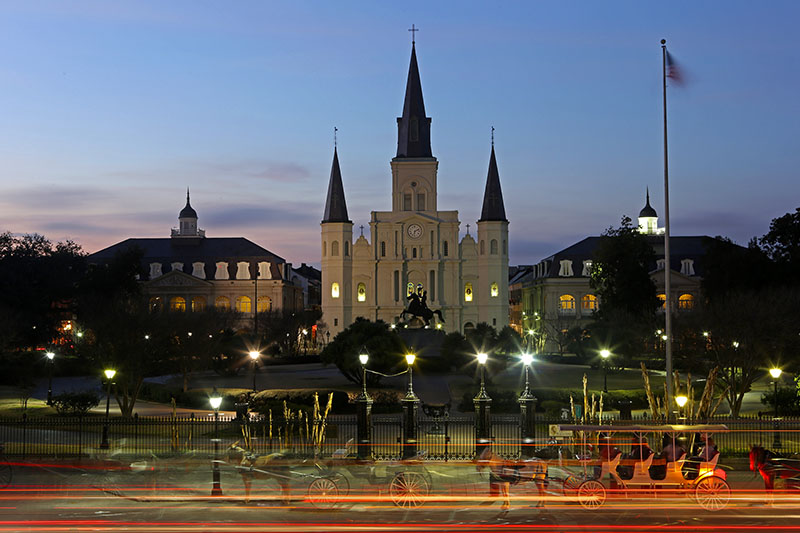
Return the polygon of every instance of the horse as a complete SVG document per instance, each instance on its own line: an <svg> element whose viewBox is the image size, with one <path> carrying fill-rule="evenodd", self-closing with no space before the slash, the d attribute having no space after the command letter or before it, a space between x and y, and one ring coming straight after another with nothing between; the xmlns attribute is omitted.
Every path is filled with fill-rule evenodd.
<svg viewBox="0 0 800 533"><path fill-rule="evenodd" d="M430 310L427 305L427 296L425 291L421 289L420 294L412 292L408 297L409 302L408 307L401 312L400 317L404 321L407 314L420 318L424 321L426 326L430 326L430 322L434 315L437 316L441 323L446 323L440 310Z"/></svg>
<svg viewBox="0 0 800 533"><path fill-rule="evenodd" d="M497 455L489 445L482 452L477 461L476 469L480 471L485 468L489 468L489 496L494 499L499 495L503 497L502 510L507 511L510 506L510 486L525 482L535 482L538 491L539 501L536 507L544 507L544 482L547 472L547 466L545 462L537 460L517 461L508 461Z"/></svg>
<svg viewBox="0 0 800 533"><path fill-rule="evenodd" d="M795 457L785 458L769 450L757 445L751 445L751 449L749 453L750 470L759 473L764 481L769 504L773 502L776 478L786 480L786 487L793 490L800 490L800 458Z"/></svg>
<svg viewBox="0 0 800 533"><path fill-rule="evenodd" d="M224 456L227 462L235 466L242 477L245 490L245 503L249 503L252 481L254 479L273 479L281 486L282 501L287 504L290 499L290 488L289 484L290 474L290 466L281 460L285 456L281 453L273 453L266 455L257 455L239 446L239 440L230 445Z"/></svg>

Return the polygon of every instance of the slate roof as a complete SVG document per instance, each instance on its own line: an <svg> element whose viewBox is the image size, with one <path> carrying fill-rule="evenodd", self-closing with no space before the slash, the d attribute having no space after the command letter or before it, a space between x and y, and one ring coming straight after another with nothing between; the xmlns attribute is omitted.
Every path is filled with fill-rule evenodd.
<svg viewBox="0 0 800 533"><path fill-rule="evenodd" d="M196 211L191 207L190 202L189 191L187 187L187 193L186 206L181 210L179 214L179 218L193 218L197 219L198 217Z"/></svg>
<svg viewBox="0 0 800 533"><path fill-rule="evenodd" d="M657 219L657 214L654 208L650 205L649 196L649 187L646 194L646 204L639 214L639 217L656 217Z"/></svg>

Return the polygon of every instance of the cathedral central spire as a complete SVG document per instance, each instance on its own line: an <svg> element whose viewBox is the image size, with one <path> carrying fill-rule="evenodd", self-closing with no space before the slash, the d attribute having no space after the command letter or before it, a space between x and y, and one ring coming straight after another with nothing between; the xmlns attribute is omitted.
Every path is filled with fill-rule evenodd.
<svg viewBox="0 0 800 533"><path fill-rule="evenodd" d="M398 141L397 158L413 158L432 157L432 153L430 141L430 129L431 119L426 117L423 96L414 43L413 42L402 117L397 118L398 128Z"/></svg>

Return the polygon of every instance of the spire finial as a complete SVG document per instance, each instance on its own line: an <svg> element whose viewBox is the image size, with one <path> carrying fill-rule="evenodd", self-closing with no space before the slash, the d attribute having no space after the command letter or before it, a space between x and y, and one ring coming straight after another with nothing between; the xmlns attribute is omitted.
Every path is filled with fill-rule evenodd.
<svg viewBox="0 0 800 533"><path fill-rule="evenodd" d="M187 186L187 205L189 204L190 200L189 186L188 188Z"/></svg>
<svg viewBox="0 0 800 533"><path fill-rule="evenodd" d="M494 146L494 133L495 129L493 125L491 128L491 144L493 148Z"/></svg>
<svg viewBox="0 0 800 533"><path fill-rule="evenodd" d="M465 234L470 235L469 231L470 225L471 224L467 224L466 227L467 233Z"/></svg>
<svg viewBox="0 0 800 533"><path fill-rule="evenodd" d="M334 127L334 145L336 150L338 147L338 140L337 136L338 128L336 127Z"/></svg>
<svg viewBox="0 0 800 533"><path fill-rule="evenodd" d="M649 186L647 186L646 189L646 202L648 206L649 204Z"/></svg>
<svg viewBox="0 0 800 533"><path fill-rule="evenodd" d="M416 28L414 24L412 24L412 28L407 31L413 32L412 33L412 45L416 44L415 43L415 33L420 30Z"/></svg>
<svg viewBox="0 0 800 533"><path fill-rule="evenodd" d="M360 234L363 238L363 233L364 225L362 225L364 224L360 225Z"/></svg>

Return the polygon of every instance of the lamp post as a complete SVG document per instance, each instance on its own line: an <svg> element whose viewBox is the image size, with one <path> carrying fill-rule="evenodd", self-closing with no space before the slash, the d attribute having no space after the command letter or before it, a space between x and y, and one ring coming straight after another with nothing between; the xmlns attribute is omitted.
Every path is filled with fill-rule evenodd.
<svg viewBox="0 0 800 533"><path fill-rule="evenodd" d="M219 460L219 433L218 429L219 415L219 409L222 403L222 399L215 386L209 399L209 403L214 411L214 456L212 464L212 476L213 482L211 496L221 496L222 492L220 483Z"/></svg>
<svg viewBox="0 0 800 533"><path fill-rule="evenodd" d="M522 439L522 454L523 458L529 458L533 456L533 444L535 437L535 403L537 399L530 391L529 378L529 368L533 361L533 356L528 352L522 353L520 359L524 366L525 376L525 387L518 400L520 407L521 435Z"/></svg>
<svg viewBox="0 0 800 533"><path fill-rule="evenodd" d="M603 392L608 394L607 379L607 375L608 365L607 361L611 354L610 350L606 349L602 349L600 352L600 356L602 357L603 366L604 370L604 383Z"/></svg>
<svg viewBox="0 0 800 533"><path fill-rule="evenodd" d="M480 375L481 383L479 392L473 399L476 416L476 456L480 456L484 449L489 446L491 438L491 423L490 410L492 401L485 389L485 365L488 359L488 354L481 352L476 355L480 370Z"/></svg>
<svg viewBox="0 0 800 533"><path fill-rule="evenodd" d="M403 434L403 440L404 444L402 452L402 458L407 459L417 456L417 423L419 399L415 394L413 390L413 367L416 357L414 353L407 353L405 357L408 367L408 383L407 394L401 401L403 408L404 415Z"/></svg>
<svg viewBox="0 0 800 533"><path fill-rule="evenodd" d="M48 386L47 401L47 405L52 405L52 382L54 361L55 353L51 351L47 351L45 355L49 362L48 365Z"/></svg>
<svg viewBox="0 0 800 533"><path fill-rule="evenodd" d="M685 414L684 416L683 409L685 405L686 405L688 401L688 397L684 395L679 395L675 397L675 401L679 408L679 419L684 418L685 420Z"/></svg>
<svg viewBox="0 0 800 533"><path fill-rule="evenodd" d="M782 447L779 430L778 413L778 382L782 373L782 369L775 367L769 370L770 375L773 379L774 387L774 424L773 447L779 449Z"/></svg>
<svg viewBox="0 0 800 533"><path fill-rule="evenodd" d="M357 413L357 436L358 440L357 449L357 455L359 459L369 459L371 455L371 408L373 401L367 392L366 383L366 365L369 359L369 354L365 347L362 347L358 357L362 367L362 391L356 399Z"/></svg>
<svg viewBox="0 0 800 533"><path fill-rule="evenodd" d="M253 391L255 392L257 391L256 382L256 371L257 367L256 367L260 354L258 351L252 350L248 354L252 362L253 378Z"/></svg>
<svg viewBox="0 0 800 533"><path fill-rule="evenodd" d="M103 449L108 449L109 447L108 435L109 429L110 394L111 388L112 380L116 373L115 369L105 369L104 373L107 383L107 398L105 414L105 421L102 432L102 438L100 448Z"/></svg>

